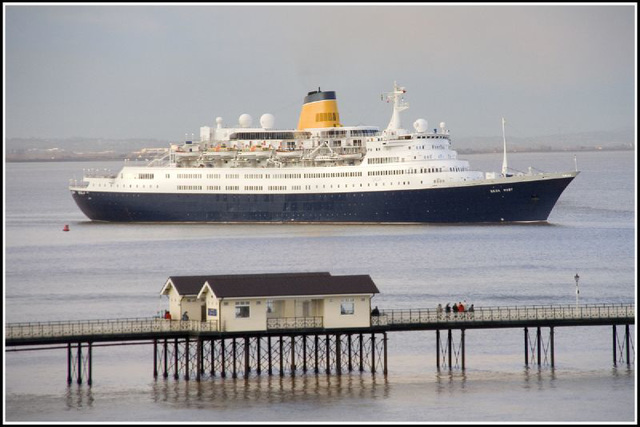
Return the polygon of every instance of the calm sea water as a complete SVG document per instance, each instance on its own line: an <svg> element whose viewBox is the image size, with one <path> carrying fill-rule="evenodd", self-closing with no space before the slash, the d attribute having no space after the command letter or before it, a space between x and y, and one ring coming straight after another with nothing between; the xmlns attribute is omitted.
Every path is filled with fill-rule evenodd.
<svg viewBox="0 0 640 427"><path fill-rule="evenodd" d="M225 274L306 271L328 271L334 274L369 274L382 292L372 301L382 309L425 308L462 300L479 305L575 304L575 273L580 273L580 303L633 303L636 296L636 173L635 152L578 152L577 163L582 173L567 188L545 225L323 225L103 224L89 222L76 207L67 189L69 178L81 178L83 168L119 168L120 163L14 163L5 165L5 322L148 317L169 305L158 293L170 275ZM466 333L466 369L436 370L435 332L389 333L389 375L358 373L335 376L307 374L294 377L256 376L245 379L213 379L200 382L153 379L151 345L94 348L94 386L66 386L66 351L5 352L5 420L10 421L257 421L441 422L456 421L504 422L533 421L636 421L636 365L612 364L611 327L555 328L555 368L524 364L522 330L473 330ZM509 165L524 172L531 165L548 172L574 169L573 153L511 154ZM501 155L463 155L479 170L500 170ZM61 231L69 223L71 232Z"/></svg>

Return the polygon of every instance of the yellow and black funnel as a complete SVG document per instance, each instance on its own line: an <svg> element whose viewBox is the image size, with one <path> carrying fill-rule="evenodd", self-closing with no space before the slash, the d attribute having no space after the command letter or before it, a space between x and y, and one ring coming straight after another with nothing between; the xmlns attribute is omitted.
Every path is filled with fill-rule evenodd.
<svg viewBox="0 0 640 427"><path fill-rule="evenodd" d="M302 130L308 128L316 128L337 127L341 127L337 103L336 96L334 91L321 91L319 87L317 91L309 92L304 101L299 119L298 130Z"/></svg>

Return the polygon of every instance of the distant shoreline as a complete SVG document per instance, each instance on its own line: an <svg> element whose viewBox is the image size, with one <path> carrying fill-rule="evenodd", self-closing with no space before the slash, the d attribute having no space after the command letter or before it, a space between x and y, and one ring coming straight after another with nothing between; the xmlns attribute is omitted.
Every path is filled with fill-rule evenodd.
<svg viewBox="0 0 640 427"><path fill-rule="evenodd" d="M85 154L81 157L53 158L38 157L26 158L20 158L21 154L5 154L5 163L21 163L44 162L77 162L110 161L127 161L134 162L136 161L145 162L153 159L139 159L133 158L126 154L109 156L105 156ZM626 147L604 147L599 149L593 148L560 149L556 150L546 149L535 149L507 150L508 154L527 153L556 153L579 152L600 152L623 151L635 151L635 147L628 148ZM458 155L489 154L495 154L502 153L502 151L494 149L487 150L457 149Z"/></svg>

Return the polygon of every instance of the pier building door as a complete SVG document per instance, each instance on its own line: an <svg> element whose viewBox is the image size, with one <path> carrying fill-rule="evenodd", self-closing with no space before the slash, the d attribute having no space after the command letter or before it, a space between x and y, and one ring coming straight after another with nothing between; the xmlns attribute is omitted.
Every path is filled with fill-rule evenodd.
<svg viewBox="0 0 640 427"><path fill-rule="evenodd" d="M302 317L310 317L310 301L306 300L308 301L304 301L302 307Z"/></svg>

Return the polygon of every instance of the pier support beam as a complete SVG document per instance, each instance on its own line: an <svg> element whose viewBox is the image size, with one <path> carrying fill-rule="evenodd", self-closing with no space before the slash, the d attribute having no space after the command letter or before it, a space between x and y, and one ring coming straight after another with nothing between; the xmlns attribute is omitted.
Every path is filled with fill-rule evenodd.
<svg viewBox="0 0 640 427"><path fill-rule="evenodd" d="M537 336L537 362L540 367L541 364L541 347L542 349L541 340L541 331L540 327L537 327L536 338Z"/></svg>
<svg viewBox="0 0 640 427"><path fill-rule="evenodd" d="M465 371L465 330L461 328L461 369Z"/></svg>
<svg viewBox="0 0 640 427"><path fill-rule="evenodd" d="M67 384L71 385L75 376L77 385L81 385L83 382L83 378L86 378L87 383L90 387L92 384L92 342L88 342L86 346L87 350L86 355L83 355L83 344L79 341L75 347L75 356L74 353L74 347L70 341L67 345Z"/></svg>
<svg viewBox="0 0 640 427"><path fill-rule="evenodd" d="M630 343L629 324L625 325L625 339L626 357L626 361L627 365L630 365Z"/></svg>
<svg viewBox="0 0 640 427"><path fill-rule="evenodd" d="M190 379L189 374L190 371L189 366L189 356L190 358L189 351L189 339L190 338L186 337L185 342L185 355L184 359L185 363L185 370L184 368L185 374L184 379L188 380Z"/></svg>
<svg viewBox="0 0 640 427"><path fill-rule="evenodd" d="M245 377L249 375L250 369L250 351L249 353L250 347L250 338L245 336L244 341L244 373Z"/></svg>
<svg viewBox="0 0 640 427"><path fill-rule="evenodd" d="M202 339L198 338L196 345L196 382L200 382L203 369L203 346Z"/></svg>
<svg viewBox="0 0 640 427"><path fill-rule="evenodd" d="M551 367L555 367L555 357L554 352L555 354L554 343L554 327L550 327L550 334L549 338L550 342L550 349Z"/></svg>
<svg viewBox="0 0 640 427"><path fill-rule="evenodd" d="M165 337L163 344L164 356L164 364L163 377L166 378L168 377L168 341Z"/></svg>
<svg viewBox="0 0 640 427"><path fill-rule="evenodd" d="M90 387L92 384L92 342L88 342L88 354L87 367L88 365L87 372L87 383Z"/></svg>
<svg viewBox="0 0 640 427"><path fill-rule="evenodd" d="M449 369L453 369L454 365L454 355L455 357L455 365L459 365L463 371L466 367L465 329L460 328L460 344L458 345L456 351L456 345L454 342L452 329L447 329L447 338L446 345L442 345L440 330L436 330L436 366L439 371L441 367L447 366Z"/></svg>
<svg viewBox="0 0 640 427"><path fill-rule="evenodd" d="M613 331L613 362L614 366L617 366L618 361L623 361L621 360L626 359L626 364L629 365L631 364L631 352L630 350L631 346L630 325L626 323L624 330L624 336L623 340L620 340L617 335L616 325L612 325ZM619 356L618 355L618 350L620 351Z"/></svg>
<svg viewBox="0 0 640 427"><path fill-rule="evenodd" d="M549 337L546 346L541 327L536 327L536 332L534 340L530 335L527 327L524 327L524 361L525 366L529 366L529 361L535 362L539 367L542 366L543 362L549 360L550 366L555 367L555 358L554 327L549 327Z"/></svg>
<svg viewBox="0 0 640 427"><path fill-rule="evenodd" d="M157 360L158 353L157 344L157 340L154 339L153 344L154 359L153 374L154 378L157 378L158 374L158 368L157 370L158 365Z"/></svg>
<svg viewBox="0 0 640 427"><path fill-rule="evenodd" d="M178 341L177 337L174 341L174 379L179 379L179 350Z"/></svg>
<svg viewBox="0 0 640 427"><path fill-rule="evenodd" d="M384 353L384 367L383 374L386 376L388 373L388 346L387 339L388 341L387 333L385 332L383 333Z"/></svg>
<svg viewBox="0 0 640 427"><path fill-rule="evenodd" d="M452 353L453 355L452 347L453 343L452 336L452 330L450 329L448 330L447 339L448 360L448 366L450 370L452 367Z"/></svg>
<svg viewBox="0 0 640 427"><path fill-rule="evenodd" d="M528 366L529 362L529 348L528 341L529 343L528 329L526 326L524 329L524 358L525 366Z"/></svg>
<svg viewBox="0 0 640 427"><path fill-rule="evenodd" d="M436 364L437 370L440 370L440 331L438 328L436 331Z"/></svg>
<svg viewBox="0 0 640 427"><path fill-rule="evenodd" d="M77 367L76 371L77 375L77 383L78 385L82 384L82 347L81 343L78 343L77 350Z"/></svg>

